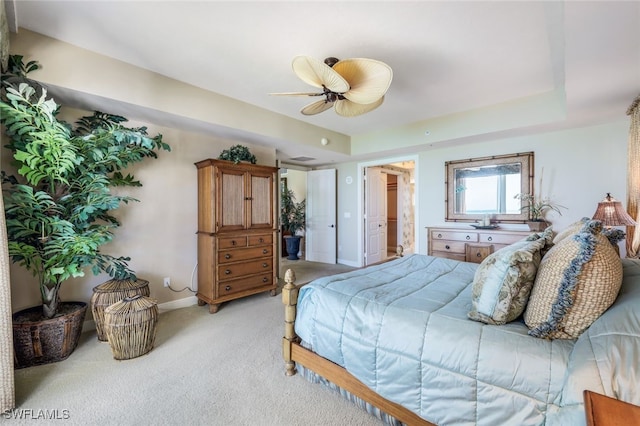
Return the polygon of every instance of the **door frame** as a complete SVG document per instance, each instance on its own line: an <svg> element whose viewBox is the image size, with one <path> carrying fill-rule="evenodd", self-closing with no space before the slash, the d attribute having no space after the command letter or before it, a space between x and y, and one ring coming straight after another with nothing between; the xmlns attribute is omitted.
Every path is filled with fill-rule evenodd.
<svg viewBox="0 0 640 426"><path fill-rule="evenodd" d="M421 252L421 240L419 237L419 222L417 213L419 210L419 155L408 155L406 156L391 157L357 163L358 188L357 217L362 219L358 221L357 228L358 259L357 262L360 267L364 266L364 257L365 241L364 222L365 190L364 186L365 182L364 177L364 172L367 167L383 166L404 161L414 161L414 177L415 181L414 192L415 199L414 200L414 240L415 253Z"/></svg>

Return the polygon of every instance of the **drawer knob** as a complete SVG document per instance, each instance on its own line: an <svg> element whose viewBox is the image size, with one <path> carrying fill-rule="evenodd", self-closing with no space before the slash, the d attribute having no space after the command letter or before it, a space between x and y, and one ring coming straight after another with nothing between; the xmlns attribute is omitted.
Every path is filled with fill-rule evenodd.
<svg viewBox="0 0 640 426"><path fill-rule="evenodd" d="M489 236L487 240L490 241L492 241L492 236Z"/></svg>
<svg viewBox="0 0 640 426"><path fill-rule="evenodd" d="M449 247L451 246L447 245L444 247L448 250L451 248Z"/></svg>
<svg viewBox="0 0 640 426"><path fill-rule="evenodd" d="M470 236L468 234L466 237L466 240L470 240Z"/></svg>
<svg viewBox="0 0 640 426"><path fill-rule="evenodd" d="M264 283L268 282L268 278L267 277L263 277L262 282Z"/></svg>
<svg viewBox="0 0 640 426"><path fill-rule="evenodd" d="M442 238L442 234L439 233L437 236L437 238Z"/></svg>
<svg viewBox="0 0 640 426"><path fill-rule="evenodd" d="M226 286L225 289L226 291L230 291L231 290L231 286Z"/></svg>
<svg viewBox="0 0 640 426"><path fill-rule="evenodd" d="M227 275L231 274L231 270L227 269L226 271L225 269L225 274Z"/></svg>
<svg viewBox="0 0 640 426"><path fill-rule="evenodd" d="M263 263L262 265L264 268L268 267L268 264L267 263Z"/></svg>
<svg viewBox="0 0 640 426"><path fill-rule="evenodd" d="M482 255L479 251L476 255L478 257L482 257Z"/></svg>
<svg viewBox="0 0 640 426"><path fill-rule="evenodd" d="M225 256L225 259L230 259L231 257L231 255L227 253Z"/></svg>
<svg viewBox="0 0 640 426"><path fill-rule="evenodd" d="M232 239L231 244L235 246L237 244L235 240L233 240Z"/></svg>
<svg viewBox="0 0 640 426"><path fill-rule="evenodd" d="M263 254L267 254L268 252L268 250L267 249L263 249Z"/></svg>
<svg viewBox="0 0 640 426"><path fill-rule="evenodd" d="M260 243L263 243L264 241L263 237L262 239L261 237L259 240Z"/></svg>

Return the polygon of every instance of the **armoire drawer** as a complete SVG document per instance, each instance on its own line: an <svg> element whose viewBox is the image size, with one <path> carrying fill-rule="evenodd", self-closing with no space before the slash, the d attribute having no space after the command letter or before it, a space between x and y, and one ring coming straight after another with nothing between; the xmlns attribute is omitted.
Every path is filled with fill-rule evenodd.
<svg viewBox="0 0 640 426"><path fill-rule="evenodd" d="M239 248L247 246L247 235L238 235L240 236L226 237L222 237L218 238L217 243L219 249Z"/></svg>
<svg viewBox="0 0 640 426"><path fill-rule="evenodd" d="M271 233L269 234L249 235L248 238L248 245L250 246L254 246L272 244L273 242L273 234Z"/></svg>
<svg viewBox="0 0 640 426"><path fill-rule="evenodd" d="M217 276L218 280L227 280L237 278L244 276L266 272L272 273L272 258L263 258L244 262L230 263L217 266Z"/></svg>
<svg viewBox="0 0 640 426"><path fill-rule="evenodd" d="M264 246L262 247L253 247L240 249L236 249L220 250L217 256L219 264L254 259L262 257L270 257L272 254L272 246Z"/></svg>
<svg viewBox="0 0 640 426"><path fill-rule="evenodd" d="M269 271L269 273L262 274L240 279L221 282L218 283L218 298L252 289L271 285L273 281L272 275Z"/></svg>

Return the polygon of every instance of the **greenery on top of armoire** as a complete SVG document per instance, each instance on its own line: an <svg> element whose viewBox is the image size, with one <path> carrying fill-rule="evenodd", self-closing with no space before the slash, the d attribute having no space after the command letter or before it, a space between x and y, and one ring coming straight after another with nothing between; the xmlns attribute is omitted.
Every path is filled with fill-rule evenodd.
<svg viewBox="0 0 640 426"><path fill-rule="evenodd" d="M46 87L26 75L40 68L36 61L24 63L22 56L15 55L10 58L8 69L3 71L0 107L0 123L4 125L8 141L5 147L11 152L18 175L14 176L2 171L2 179L9 252L12 261L21 265L37 277L43 304L44 318L53 318L58 310L60 285L68 278L83 276L85 267L91 267L95 275L102 271L117 279L136 279L134 272L128 266L129 257L109 255L101 252L100 247L114 239L113 230L121 224L111 212L122 205L137 200L130 196L111 193L113 187L142 186L132 174L122 174L126 168L147 158L157 158L157 150L170 150L169 145L163 142L162 135L148 136L146 127L129 128L124 126L127 118L97 111L76 121L75 126L57 118L60 106L48 95Z"/></svg>
<svg viewBox="0 0 640 426"><path fill-rule="evenodd" d="M256 164L257 160L255 156L250 152L248 148L242 145L238 144L231 147L222 151L219 156L218 159L229 161L232 161L235 165L243 161L249 162L252 164Z"/></svg>

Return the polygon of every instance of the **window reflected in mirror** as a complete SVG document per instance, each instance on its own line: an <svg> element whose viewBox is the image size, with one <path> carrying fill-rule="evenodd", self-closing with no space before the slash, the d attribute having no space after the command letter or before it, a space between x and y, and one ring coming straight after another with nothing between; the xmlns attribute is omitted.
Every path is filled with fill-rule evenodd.
<svg viewBox="0 0 640 426"><path fill-rule="evenodd" d="M521 211L522 201L515 196L521 193L531 193L533 178L533 153L515 154L445 162L446 174L447 197L446 202L447 208L446 221L476 221L488 214L494 222L514 222L519 223L527 221L527 213Z"/></svg>

